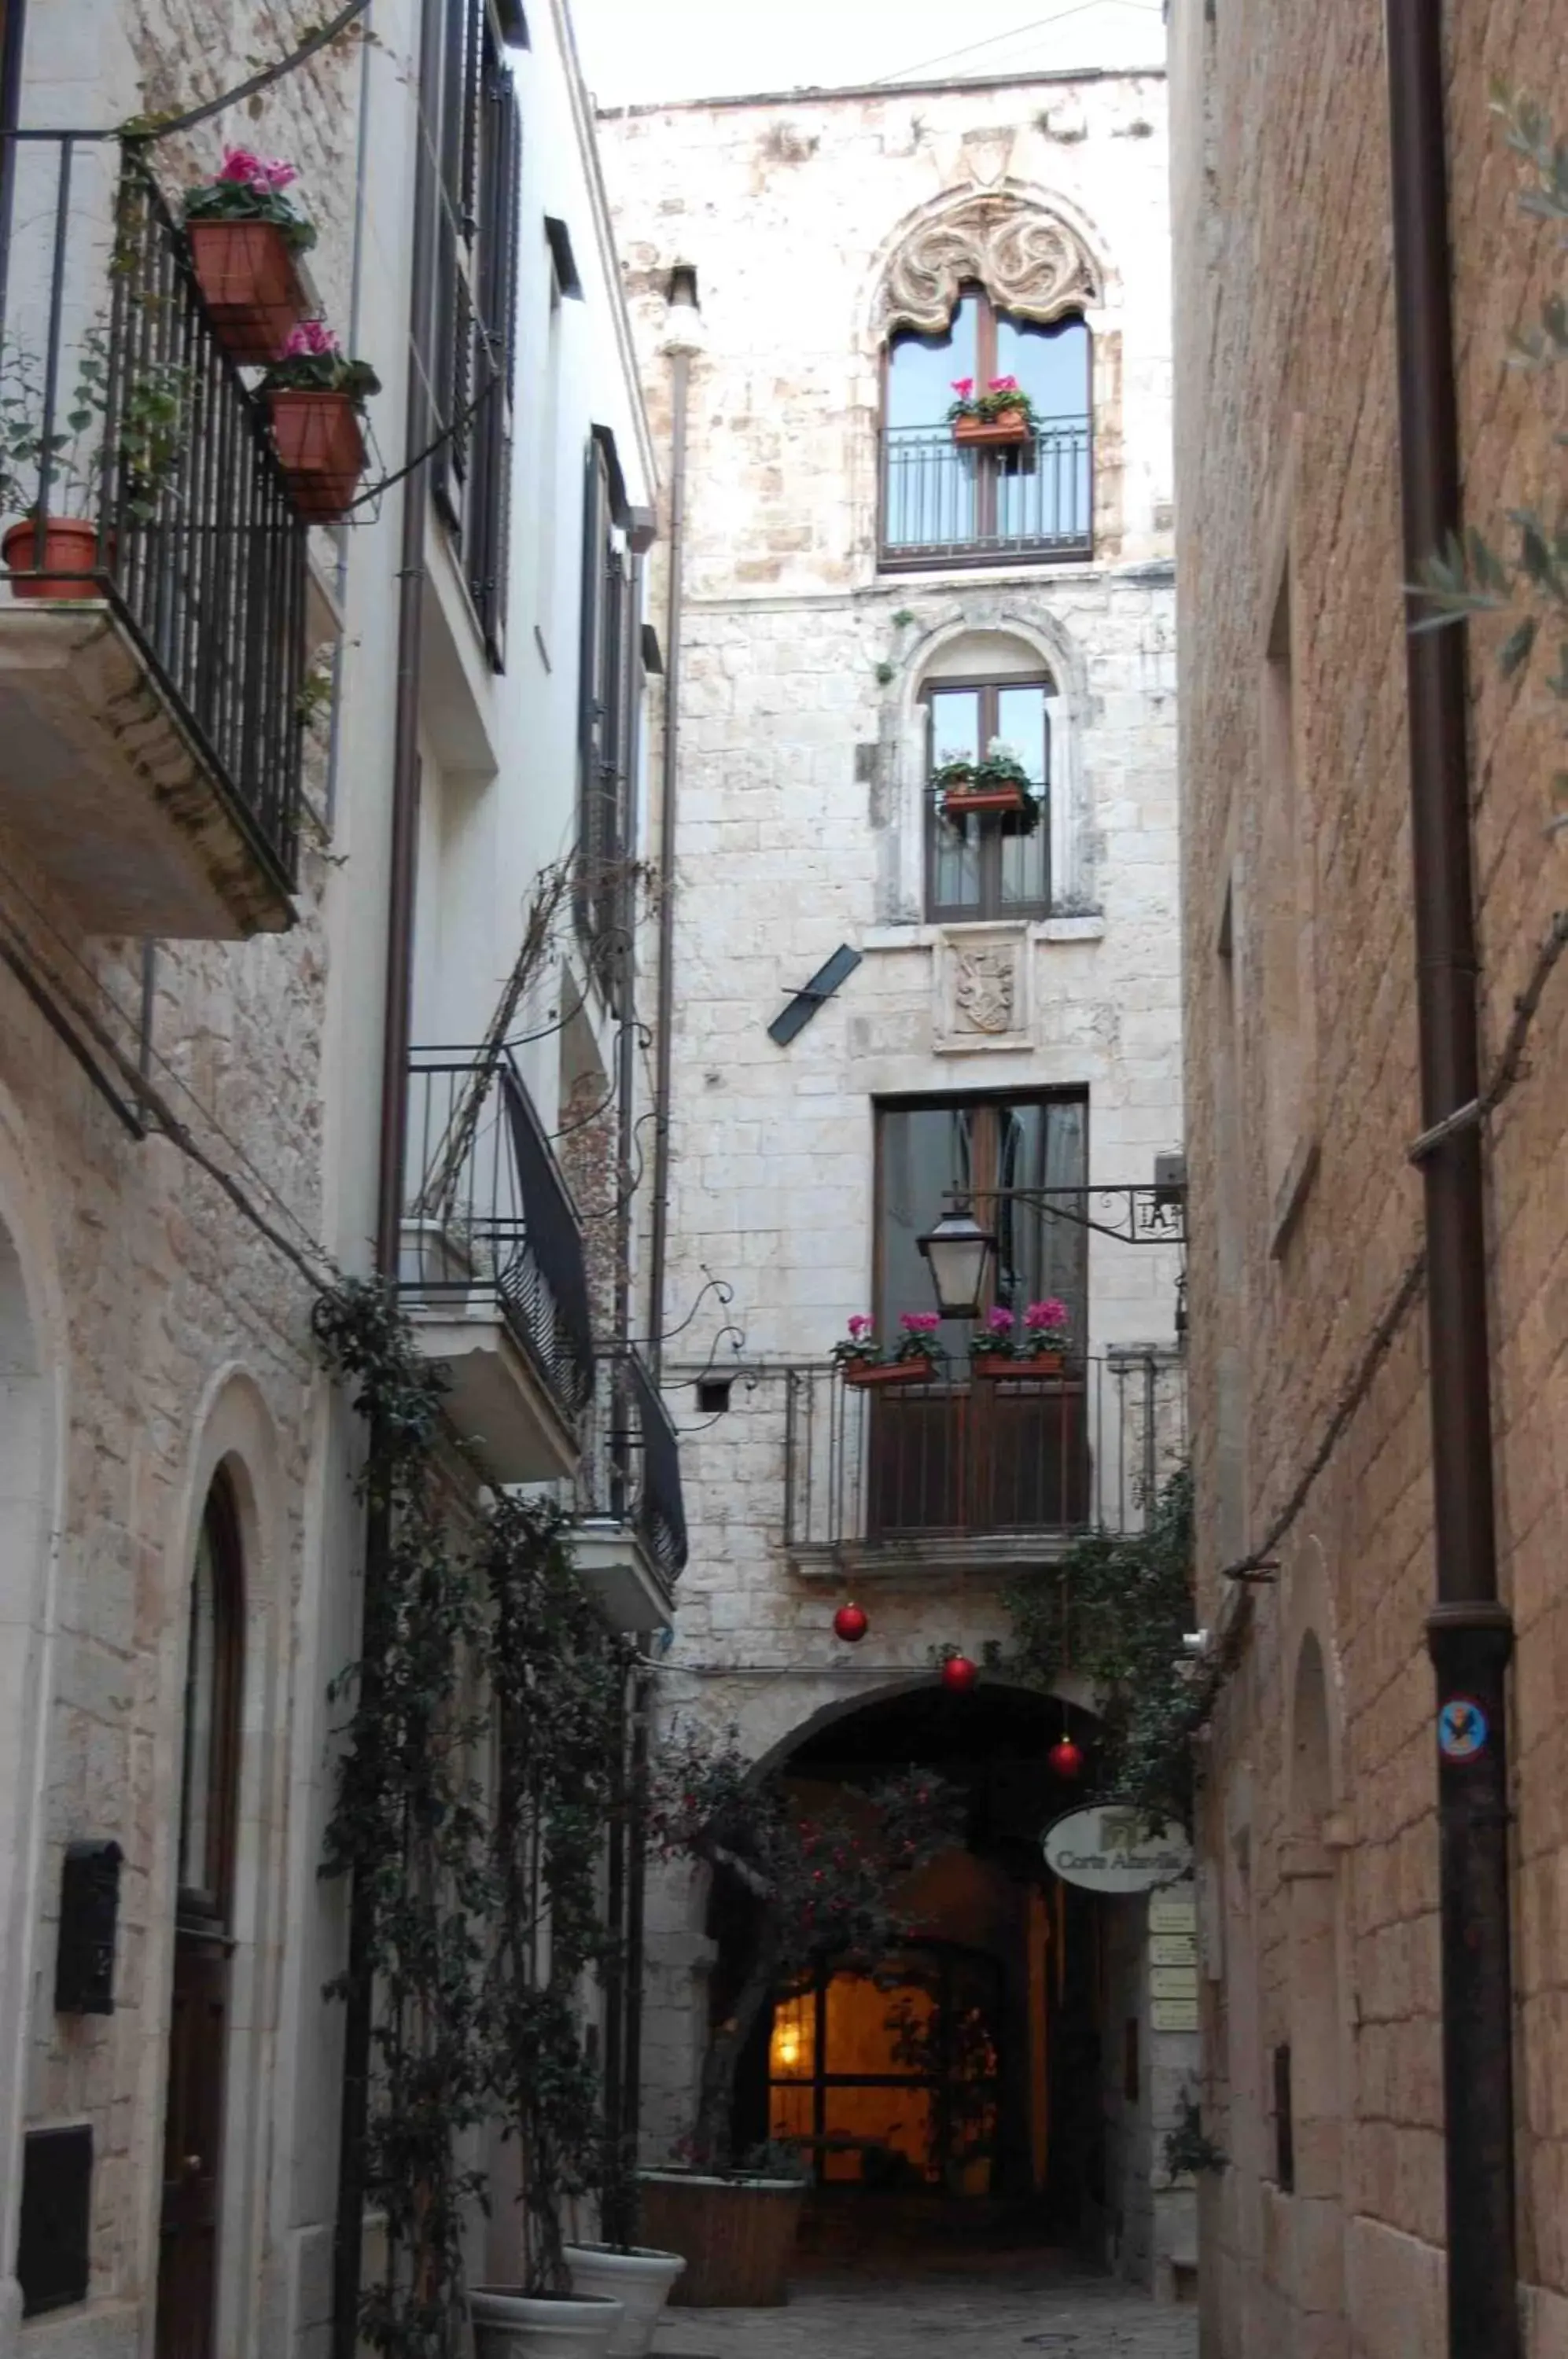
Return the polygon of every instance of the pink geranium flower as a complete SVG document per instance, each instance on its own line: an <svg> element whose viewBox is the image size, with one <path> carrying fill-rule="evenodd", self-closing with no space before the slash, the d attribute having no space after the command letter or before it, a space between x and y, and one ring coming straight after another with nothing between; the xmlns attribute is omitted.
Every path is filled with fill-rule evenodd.
<svg viewBox="0 0 1568 2359"><path fill-rule="evenodd" d="M989 1332L998 1336L1007 1335L1016 1323L1012 1310L1003 1305L998 1304L992 1307L987 1315L985 1324Z"/></svg>
<svg viewBox="0 0 1568 2359"><path fill-rule="evenodd" d="M871 1332L874 1321L867 1314L857 1314L851 1317L847 1323L848 1334L855 1341L861 1341Z"/></svg>
<svg viewBox="0 0 1568 2359"><path fill-rule="evenodd" d="M941 1325L940 1314L933 1312L906 1312L900 1315L899 1324L902 1330L910 1335L926 1334L935 1332Z"/></svg>
<svg viewBox="0 0 1568 2359"><path fill-rule="evenodd" d="M239 147L225 148L223 164L216 177L219 180L248 185L263 181L266 176L266 168L261 158L252 151Z"/></svg>
<svg viewBox="0 0 1568 2359"><path fill-rule="evenodd" d="M1049 1298L1041 1301L1031 1303L1027 1307L1024 1317L1026 1330L1037 1334L1067 1327L1069 1315L1066 1304L1059 1298Z"/></svg>
<svg viewBox="0 0 1568 2359"><path fill-rule="evenodd" d="M975 380L970 376L963 379L952 381L952 389L957 393L961 399L967 399L973 392Z"/></svg>
<svg viewBox="0 0 1568 2359"><path fill-rule="evenodd" d="M1015 375L1006 375L989 380L989 389L993 392L1011 391L1018 389L1018 381Z"/></svg>
<svg viewBox="0 0 1568 2359"><path fill-rule="evenodd" d="M291 185L299 177L297 168L285 159L272 158L262 162L260 176L271 189L279 192Z"/></svg>
<svg viewBox="0 0 1568 2359"><path fill-rule="evenodd" d="M332 356L341 350L337 339L321 319L309 319L296 324L289 332L284 346L284 357Z"/></svg>

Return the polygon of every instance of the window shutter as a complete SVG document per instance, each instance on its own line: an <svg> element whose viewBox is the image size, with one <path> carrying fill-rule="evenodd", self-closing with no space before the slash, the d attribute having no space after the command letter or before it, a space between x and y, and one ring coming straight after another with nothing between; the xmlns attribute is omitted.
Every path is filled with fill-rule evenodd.
<svg viewBox="0 0 1568 2359"><path fill-rule="evenodd" d="M471 516L469 580L492 664L498 671L504 665L510 536L510 495L519 234L521 145L513 74L493 51L487 54L477 283L481 312L474 337L475 390L484 396L475 419L474 478Z"/></svg>

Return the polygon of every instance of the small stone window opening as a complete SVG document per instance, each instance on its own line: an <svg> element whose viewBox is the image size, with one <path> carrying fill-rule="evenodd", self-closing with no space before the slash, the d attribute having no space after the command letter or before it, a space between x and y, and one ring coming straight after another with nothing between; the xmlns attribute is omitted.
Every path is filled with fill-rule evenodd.
<svg viewBox="0 0 1568 2359"><path fill-rule="evenodd" d="M1041 675L994 680L945 679L930 683L923 693L927 724L925 815L927 918L939 923L1043 918L1051 908L1051 679ZM1033 817L949 814L933 782L941 768L955 761L980 763L997 740L1018 756L1031 783Z"/></svg>
<svg viewBox="0 0 1568 2359"><path fill-rule="evenodd" d="M695 1386L698 1410L704 1415L719 1415L727 1412L731 1405L732 1379L714 1377L698 1378Z"/></svg>

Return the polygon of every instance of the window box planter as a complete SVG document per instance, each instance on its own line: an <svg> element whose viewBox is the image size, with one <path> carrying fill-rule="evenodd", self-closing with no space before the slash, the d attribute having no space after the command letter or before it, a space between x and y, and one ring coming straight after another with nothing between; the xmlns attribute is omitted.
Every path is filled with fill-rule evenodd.
<svg viewBox="0 0 1568 2359"><path fill-rule="evenodd" d="M295 506L300 514L314 522L332 523L342 520L355 496L365 464L365 448L357 408L349 395L339 391L274 387L267 396L275 450Z"/></svg>
<svg viewBox="0 0 1568 2359"><path fill-rule="evenodd" d="M1027 808L1026 788L1017 784L946 789L942 800L942 816L946 819L959 819L971 815L1021 815Z"/></svg>
<svg viewBox="0 0 1568 2359"><path fill-rule="evenodd" d="M1062 1351L1053 1349L1020 1355L1002 1352L977 1353L971 1360L972 1374L984 1379L996 1381L1060 1375L1063 1371L1066 1358Z"/></svg>
<svg viewBox="0 0 1568 2359"><path fill-rule="evenodd" d="M922 1358L883 1363L846 1361L844 1364L844 1379L846 1385L857 1388L869 1388L932 1382L935 1373L933 1364Z"/></svg>
<svg viewBox="0 0 1568 2359"><path fill-rule="evenodd" d="M787 2299L787 2280L806 2189L805 2181L656 2171L640 2174L644 2228L659 2244L684 2256L687 2267L681 2287L681 2305L689 2308L781 2307Z"/></svg>
<svg viewBox="0 0 1568 2359"><path fill-rule="evenodd" d="M12 526L0 541L0 557L11 575L12 594L20 600L93 601L103 594L93 572L100 561L100 537L97 524L86 519L49 516L43 520L41 535L36 519L28 518ZM105 563L113 558L112 546L105 546L103 554Z"/></svg>
<svg viewBox="0 0 1568 2359"><path fill-rule="evenodd" d="M953 440L959 446L990 448L1007 448L1032 442L1034 430L1029 416L1024 410L1008 410L989 420L977 417L960 417L953 421Z"/></svg>
<svg viewBox="0 0 1568 2359"><path fill-rule="evenodd" d="M279 358L291 330L305 317L309 305L288 237L280 226L271 222L237 219L190 222L186 230L193 271L217 340L231 358L241 364L258 365Z"/></svg>

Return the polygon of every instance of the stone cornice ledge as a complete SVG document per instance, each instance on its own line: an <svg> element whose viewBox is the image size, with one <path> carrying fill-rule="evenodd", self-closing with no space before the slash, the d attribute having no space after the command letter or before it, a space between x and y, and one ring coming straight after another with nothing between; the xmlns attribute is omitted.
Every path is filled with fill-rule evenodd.
<svg viewBox="0 0 1568 2359"><path fill-rule="evenodd" d="M942 938L962 937L972 929L965 924L935 924L923 921L873 927L865 933L861 946L864 952L916 951L933 948ZM1027 929L1031 942L1095 942L1105 938L1105 927L1103 913L1091 912L1029 921ZM976 920L973 929L993 935L1005 919Z"/></svg>

